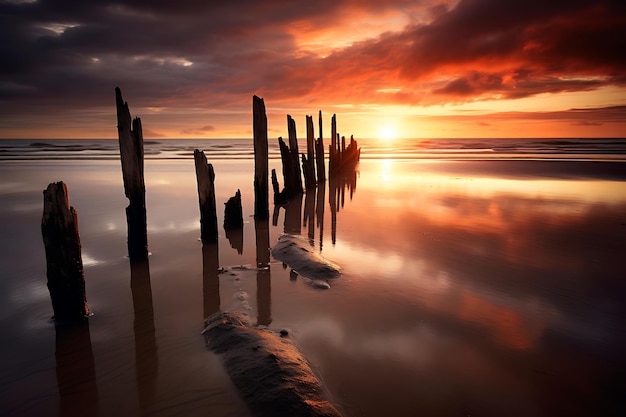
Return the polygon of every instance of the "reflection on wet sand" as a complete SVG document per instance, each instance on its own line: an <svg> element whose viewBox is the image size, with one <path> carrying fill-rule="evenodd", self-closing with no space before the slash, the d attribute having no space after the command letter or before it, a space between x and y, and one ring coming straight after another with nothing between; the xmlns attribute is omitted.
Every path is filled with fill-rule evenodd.
<svg viewBox="0 0 626 417"><path fill-rule="evenodd" d="M325 203L326 185L326 181L318 184L317 191L316 206L317 226L319 229L319 243L320 253L323 249L324 221Z"/></svg>
<svg viewBox="0 0 626 417"><path fill-rule="evenodd" d="M315 215L316 189L312 188L307 190L305 197L304 212L303 226L307 228L307 234L310 246L314 246L315 232ZM322 183L322 188L324 185Z"/></svg>
<svg viewBox="0 0 626 417"><path fill-rule="evenodd" d="M56 372L59 395L59 416L99 416L98 397L94 359L92 348L89 327L89 322L76 325L55 324L56 336Z"/></svg>
<svg viewBox="0 0 626 417"><path fill-rule="evenodd" d="M231 228L225 228L224 229L226 237L229 242L231 247L236 250L239 255L243 254L244 243L243 232L243 227Z"/></svg>
<svg viewBox="0 0 626 417"><path fill-rule="evenodd" d="M158 359L154 320L153 302L148 259L130 261L131 273L131 285L134 315L135 355L136 381L139 400L139 405L142 416L150 413L156 399L156 382L158 371Z"/></svg>
<svg viewBox="0 0 626 417"><path fill-rule="evenodd" d="M219 264L218 243L203 243L202 248L203 284L203 319L220 310L220 299L219 268Z"/></svg>
<svg viewBox="0 0 626 417"><path fill-rule="evenodd" d="M352 200L355 191L356 191L357 175L357 170L353 171L347 172L343 175L331 176L329 183L329 203L331 210L331 239L333 244L336 244L337 230L337 213L344 207L345 201L345 193L347 188L350 200Z"/></svg>
<svg viewBox="0 0 626 417"><path fill-rule="evenodd" d="M269 237L269 220L255 219L256 255L257 283L257 306L258 312L257 321L257 325L263 325L267 326L271 324L272 320L271 311L271 274L269 266L270 259L269 246L270 248Z"/></svg>

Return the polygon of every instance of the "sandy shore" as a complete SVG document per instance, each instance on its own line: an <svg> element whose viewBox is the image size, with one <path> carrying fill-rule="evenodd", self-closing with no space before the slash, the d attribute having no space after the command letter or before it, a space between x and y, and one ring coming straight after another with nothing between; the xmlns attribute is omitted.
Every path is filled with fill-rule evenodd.
<svg viewBox="0 0 626 417"><path fill-rule="evenodd" d="M1 235L0 326L7 339L0 348L4 361L0 374L0 415L42 415L78 407L105 415L173 414L231 416L249 413L216 355L208 350L201 335L205 313L217 307L245 312L254 324L276 329L286 329L338 406L347 416L552 415L617 415L624 406L624 306L623 255L626 251L626 164L617 162L362 160L357 178L279 209L268 225L271 247L284 232L300 235L313 249L340 266L343 274L325 291L317 290L273 259L263 274L236 272L255 269L258 254L252 210L252 160L214 161L218 207L240 187L244 206L243 254L239 254L222 230L218 247L219 265L231 271L219 275L219 288L208 286L199 234L198 209L193 160L146 162L149 263L133 270L126 257L125 200L117 161L53 161L7 162L0 167ZM45 259L40 231L43 188L60 179L68 184L72 205L78 209L89 304L94 314L87 329L72 335L54 327L45 276ZM86 367L78 373L67 357L77 355Z"/></svg>

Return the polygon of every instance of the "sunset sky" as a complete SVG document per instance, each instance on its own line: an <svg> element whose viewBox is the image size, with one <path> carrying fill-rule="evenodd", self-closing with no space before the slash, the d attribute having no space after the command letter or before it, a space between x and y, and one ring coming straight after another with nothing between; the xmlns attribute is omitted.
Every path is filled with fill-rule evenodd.
<svg viewBox="0 0 626 417"><path fill-rule="evenodd" d="M142 118L145 139L252 136L252 95L265 98L270 138L287 135L286 114L296 119L299 137L305 135L305 115L324 111L327 138L331 114L337 113L339 132L357 137L626 137L626 2L622 0L312 0L215 1L193 0L0 0L0 138L117 138L114 88L119 85L133 115Z"/></svg>

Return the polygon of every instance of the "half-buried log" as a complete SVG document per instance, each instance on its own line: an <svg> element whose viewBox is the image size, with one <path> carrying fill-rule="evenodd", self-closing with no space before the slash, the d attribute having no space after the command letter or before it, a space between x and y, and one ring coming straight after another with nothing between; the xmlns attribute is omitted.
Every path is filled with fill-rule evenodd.
<svg viewBox="0 0 626 417"><path fill-rule="evenodd" d="M295 236L286 233L279 238L277 244L272 247L271 253L274 258L281 261L286 264L294 270L300 275L311 280L314 287L319 288L329 288L324 284L329 279L338 278L341 274L340 267L326 259L316 252L304 241Z"/></svg>
<svg viewBox="0 0 626 417"><path fill-rule="evenodd" d="M217 354L221 354L226 369L233 383L254 415L260 417L270 416L275 417L287 416L310 417L337 417L341 415L328 399L324 388L303 356L290 340L268 330L251 327L243 314L234 312L224 313L218 312L206 319L203 333L208 347Z"/></svg>

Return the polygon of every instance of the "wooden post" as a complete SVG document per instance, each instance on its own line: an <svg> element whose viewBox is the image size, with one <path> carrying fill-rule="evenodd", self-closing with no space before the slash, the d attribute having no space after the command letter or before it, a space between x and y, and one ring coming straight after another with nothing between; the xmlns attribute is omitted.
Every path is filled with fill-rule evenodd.
<svg viewBox="0 0 626 417"><path fill-rule="evenodd" d="M296 133L296 127L295 120L289 115L287 115L288 127L289 140L290 160L290 165L291 174L294 179L294 193L303 193L302 174L300 166L300 159L299 150Z"/></svg>
<svg viewBox="0 0 626 417"><path fill-rule="evenodd" d="M230 243L231 247L237 250L238 254L243 254L243 218L241 198L241 194L240 190L237 190L236 194L225 203L224 220L224 227L226 236Z"/></svg>
<svg viewBox="0 0 626 417"><path fill-rule="evenodd" d="M288 199L286 198L284 193L280 191L280 187L278 181L276 171L275 169L272 169L271 173L272 183L274 195L274 204L277 205L282 205L287 203Z"/></svg>
<svg viewBox="0 0 626 417"><path fill-rule="evenodd" d="M89 312L85 291L85 284L78 225L77 212L70 204L67 187L64 182L50 183L44 193L44 206L41 229L45 248L47 268L47 285L50 293L55 319L59 321L82 321L88 316Z"/></svg>
<svg viewBox="0 0 626 417"><path fill-rule="evenodd" d="M302 168L305 180L305 186L307 190L315 189L316 182L315 175L315 142L312 116L306 116L307 132L307 155L302 154Z"/></svg>
<svg viewBox="0 0 626 417"><path fill-rule="evenodd" d="M330 178L330 173L335 171L336 169L335 165L336 163L337 136L336 129L336 114L333 114L331 121L331 144L329 150L329 176Z"/></svg>
<svg viewBox="0 0 626 417"><path fill-rule="evenodd" d="M325 168L324 155L325 149L324 149L322 129L322 113L320 109L319 114L319 137L315 144L316 158L316 162L318 185L326 180Z"/></svg>
<svg viewBox="0 0 626 417"><path fill-rule="evenodd" d="M140 118L133 119L131 124L131 117L128 105L123 99L119 87L115 87L119 144L125 194L131 204L126 208L128 231L128 248L130 260L144 259L148 258L146 211L145 200L144 163L143 134Z"/></svg>
<svg viewBox="0 0 626 417"><path fill-rule="evenodd" d="M197 179L198 190L201 219L201 239L203 243L217 242L218 238L218 232L214 183L215 176L213 166L207 162L207 159L203 151L196 149L194 153L195 166Z"/></svg>
<svg viewBox="0 0 626 417"><path fill-rule="evenodd" d="M254 143L255 165L254 190L255 190L255 202L254 217L258 219L269 219L269 195L268 172L268 152L267 129L267 121L264 102L262 98L255 96L253 98L253 127Z"/></svg>
<svg viewBox="0 0 626 417"><path fill-rule="evenodd" d="M224 226L226 230L241 228L243 227L243 218L241 197L241 193L239 189L238 189L234 196L229 198L229 200L225 203Z"/></svg>

